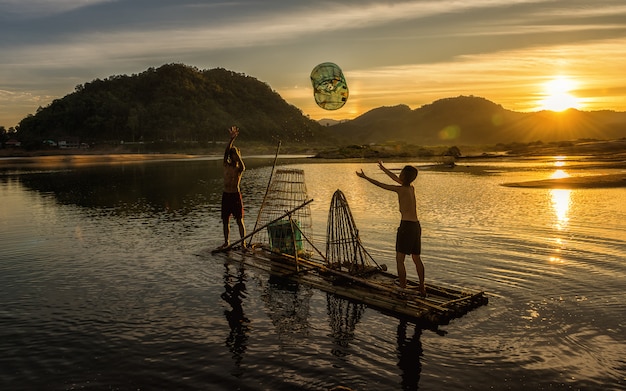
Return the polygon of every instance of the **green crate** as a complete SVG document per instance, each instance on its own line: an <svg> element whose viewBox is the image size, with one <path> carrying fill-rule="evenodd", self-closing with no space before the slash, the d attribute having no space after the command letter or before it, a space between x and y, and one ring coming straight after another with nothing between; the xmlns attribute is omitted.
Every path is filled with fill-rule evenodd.
<svg viewBox="0 0 626 391"><path fill-rule="evenodd" d="M289 220L280 220L268 225L268 231L271 250L274 252L278 252L286 254L294 254L294 234L295 236L295 243L298 253L302 252L303 248L303 241L301 231L299 230L300 226L299 221L294 221L298 228L294 230Z"/></svg>

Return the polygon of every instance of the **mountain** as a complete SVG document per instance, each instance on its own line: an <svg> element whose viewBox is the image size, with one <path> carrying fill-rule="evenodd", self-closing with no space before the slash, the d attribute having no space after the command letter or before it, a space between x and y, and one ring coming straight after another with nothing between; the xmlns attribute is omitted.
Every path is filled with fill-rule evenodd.
<svg viewBox="0 0 626 391"><path fill-rule="evenodd" d="M350 121L335 125L330 128L344 143L362 144L396 142L419 145L488 145L513 142L526 143L539 141L546 142L581 139L615 139L626 137L626 113L609 111L584 112L573 109L562 112L541 111L530 113L521 113L508 110L484 98L469 96L442 99L414 110L405 105L376 108Z"/></svg>
<svg viewBox="0 0 626 391"><path fill-rule="evenodd" d="M585 112L571 109L560 113L545 111L530 113L514 112L484 98L467 96L442 99L413 110L405 105L375 108L350 121L310 120L296 107L289 104L267 84L252 77L220 68L201 70L181 64L167 64L157 68L150 68L140 74L112 76L103 80L98 79L76 87L75 91L23 119L18 126L16 136L25 148L39 148L44 140L70 140L96 144L161 143L175 149L181 143L203 147L214 146L216 141L225 141L226 129L235 124L241 128L240 142L257 142L264 145L274 145L277 140L300 147L340 145L358 145L390 142L417 145L492 145L500 143L521 143L562 141L580 139L616 139L626 137L626 113L609 111Z"/></svg>
<svg viewBox="0 0 626 391"><path fill-rule="evenodd" d="M233 125L239 126L242 140L274 143L278 139L288 142L299 143L304 141L329 140L329 135L321 125L303 115L299 109L283 100L270 86L252 77L219 68L201 71L195 68L180 64L166 64L156 69L151 68L139 74L112 76L104 80L97 80L77 86L74 92L54 101L50 105L23 119L18 126L19 137L24 145L35 147L45 139L79 138L81 142L118 144L122 141L129 142L180 142L207 143L226 140L228 128Z"/></svg>
<svg viewBox="0 0 626 391"><path fill-rule="evenodd" d="M327 127L329 126L333 126L342 122L345 122L349 120L338 120L326 118L324 118L317 121L320 125Z"/></svg>

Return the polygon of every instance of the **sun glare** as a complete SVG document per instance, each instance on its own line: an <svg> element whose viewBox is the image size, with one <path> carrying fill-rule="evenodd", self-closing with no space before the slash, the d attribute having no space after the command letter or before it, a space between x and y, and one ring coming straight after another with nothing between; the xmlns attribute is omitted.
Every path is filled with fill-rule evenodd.
<svg viewBox="0 0 626 391"><path fill-rule="evenodd" d="M549 110L558 112L573 108L579 109L580 105L579 99L570 92L575 89L577 85L573 80L563 76L558 76L544 84L544 88L543 93L544 99L540 101L539 106L541 110Z"/></svg>

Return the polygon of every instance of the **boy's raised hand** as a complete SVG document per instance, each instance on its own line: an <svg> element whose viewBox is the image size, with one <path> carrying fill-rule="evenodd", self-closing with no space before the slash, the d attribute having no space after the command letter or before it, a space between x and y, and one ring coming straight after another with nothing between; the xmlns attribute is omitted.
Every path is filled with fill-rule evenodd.
<svg viewBox="0 0 626 391"><path fill-rule="evenodd" d="M237 126L232 126L229 130L230 137L231 139L235 139L238 135L239 134L239 130Z"/></svg>

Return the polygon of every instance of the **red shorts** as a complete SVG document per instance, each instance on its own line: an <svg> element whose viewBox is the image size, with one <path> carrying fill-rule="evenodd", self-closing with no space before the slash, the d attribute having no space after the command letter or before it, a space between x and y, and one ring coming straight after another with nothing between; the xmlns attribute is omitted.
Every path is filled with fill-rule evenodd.
<svg viewBox="0 0 626 391"><path fill-rule="evenodd" d="M242 196L240 192L233 193L223 192L222 198L221 211L221 216L224 221L228 219L231 214L237 219L242 219L244 214L242 199Z"/></svg>

